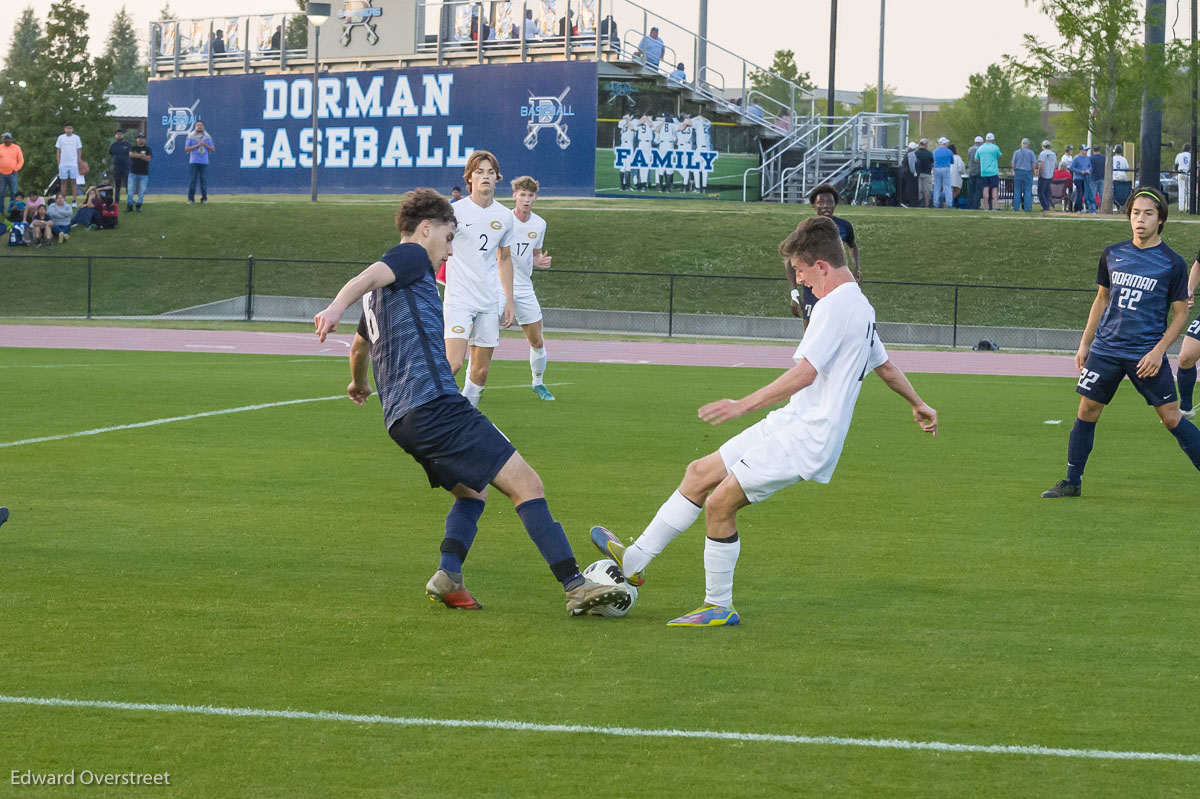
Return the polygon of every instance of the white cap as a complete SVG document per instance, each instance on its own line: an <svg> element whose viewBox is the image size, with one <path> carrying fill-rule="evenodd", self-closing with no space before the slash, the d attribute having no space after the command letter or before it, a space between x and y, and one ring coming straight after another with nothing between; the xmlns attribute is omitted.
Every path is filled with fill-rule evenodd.
<svg viewBox="0 0 1200 799"><path fill-rule="evenodd" d="M922 144L926 144L928 143L928 139L924 137L923 137L919 140L921 145Z"/></svg>
<svg viewBox="0 0 1200 799"><path fill-rule="evenodd" d="M989 141L995 141L995 134L990 132L986 134L986 140Z"/></svg>
<svg viewBox="0 0 1200 799"><path fill-rule="evenodd" d="M913 150L917 149L917 143L911 140L908 144L908 150Z"/></svg>
<svg viewBox="0 0 1200 799"><path fill-rule="evenodd" d="M949 139L945 137L939 137L938 142L940 144L947 144L949 143Z"/></svg>
<svg viewBox="0 0 1200 799"><path fill-rule="evenodd" d="M974 139L974 143L983 143L984 140L983 137L977 135Z"/></svg>
<svg viewBox="0 0 1200 799"><path fill-rule="evenodd" d="M1051 145L1050 141L1048 140L1043 140L1042 142L1042 146L1045 147L1050 147Z"/></svg>

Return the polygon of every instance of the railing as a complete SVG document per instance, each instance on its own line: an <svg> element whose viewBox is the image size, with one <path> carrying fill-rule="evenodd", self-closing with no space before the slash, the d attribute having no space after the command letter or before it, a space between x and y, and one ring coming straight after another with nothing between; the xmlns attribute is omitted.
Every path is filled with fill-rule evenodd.
<svg viewBox="0 0 1200 799"><path fill-rule="evenodd" d="M9 317L70 318L148 318L166 322L189 320L223 320L308 322L346 280L361 271L361 262L247 258L170 258L39 254L8 254L0 263L0 294L6 298L0 314ZM786 282L780 277L554 269L535 273L548 329L793 340L801 336L800 324L790 316ZM862 286L875 307L887 343L957 347L992 338L1003 347L1074 351L1080 330L1060 328L1061 320L1083 323L1094 295L1094 288L1028 287L937 282L867 281ZM605 308L584 308L582 297L605 296ZM596 281L605 281L602 294L595 290ZM358 321L351 310L346 322Z"/></svg>
<svg viewBox="0 0 1200 799"><path fill-rule="evenodd" d="M308 21L303 14L292 12L263 15L212 17L158 21L150 23L149 42L149 62L151 76L167 71L178 76L185 67L207 68L209 73L239 66L245 73L257 68L275 66L284 71L290 62L304 62L307 58L307 47L289 47L289 29L296 27L294 20L303 19L306 26ZM225 53L212 53L219 30Z"/></svg>

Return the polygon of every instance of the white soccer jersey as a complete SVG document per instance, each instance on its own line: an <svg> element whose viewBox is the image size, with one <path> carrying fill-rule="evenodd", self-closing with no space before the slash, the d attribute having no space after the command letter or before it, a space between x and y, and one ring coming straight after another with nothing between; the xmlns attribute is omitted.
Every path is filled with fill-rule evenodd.
<svg viewBox="0 0 1200 799"><path fill-rule="evenodd" d="M468 196L452 204L457 222L457 228L453 242L453 255L447 260L445 304L472 310L494 312L503 297L498 273L497 248L501 246L511 246L514 219L511 210L496 201L486 208L479 207Z"/></svg>
<svg viewBox="0 0 1200 799"><path fill-rule="evenodd" d="M889 360L887 353L875 330L875 311L855 282L840 284L816 305L803 338L794 355L795 360L805 359L817 370L817 376L811 385L793 395L786 406L770 414L768 418L786 428L792 440L792 449L799 476L806 480L822 483L829 482L840 456L865 374Z"/></svg>
<svg viewBox="0 0 1200 799"><path fill-rule="evenodd" d="M534 249L543 249L546 226L545 220L531 211L529 221L523 222L513 214L513 241L510 252L514 268L514 297L534 295L534 291L531 277L533 269L532 261Z"/></svg>

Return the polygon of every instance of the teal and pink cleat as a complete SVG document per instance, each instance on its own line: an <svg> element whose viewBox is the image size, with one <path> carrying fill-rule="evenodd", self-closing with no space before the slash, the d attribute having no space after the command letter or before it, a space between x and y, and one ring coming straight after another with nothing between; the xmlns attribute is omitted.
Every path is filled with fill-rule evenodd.
<svg viewBox="0 0 1200 799"><path fill-rule="evenodd" d="M720 607L706 604L690 613L667 622L667 626L678 627L705 627L738 625L740 621L740 616L733 607Z"/></svg>
<svg viewBox="0 0 1200 799"><path fill-rule="evenodd" d="M634 574L627 573L624 568L623 561L626 548L613 533L601 526L594 526L591 530L591 541L600 553L616 562L628 584L637 587L643 586L645 579L644 572L638 572Z"/></svg>

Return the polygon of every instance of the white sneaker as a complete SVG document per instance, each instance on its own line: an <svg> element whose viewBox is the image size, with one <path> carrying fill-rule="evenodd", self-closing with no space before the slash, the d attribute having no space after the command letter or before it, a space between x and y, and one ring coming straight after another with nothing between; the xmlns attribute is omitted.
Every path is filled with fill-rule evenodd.
<svg viewBox="0 0 1200 799"><path fill-rule="evenodd" d="M1181 413L1184 419L1191 420L1196 416L1196 409L1194 408L1189 410L1181 410Z"/></svg>

